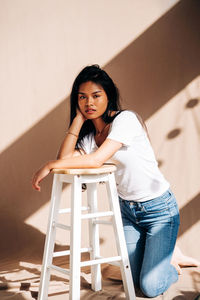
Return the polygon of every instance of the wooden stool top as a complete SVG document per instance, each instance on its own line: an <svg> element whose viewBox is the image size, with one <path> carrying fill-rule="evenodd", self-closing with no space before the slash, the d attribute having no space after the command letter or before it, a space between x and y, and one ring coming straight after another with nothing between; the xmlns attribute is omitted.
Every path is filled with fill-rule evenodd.
<svg viewBox="0 0 200 300"><path fill-rule="evenodd" d="M95 175L108 173L116 171L117 168L116 167L114 164L109 164L103 164L101 167L97 168L89 168L65 169L52 169L51 173L58 174L63 174L80 175L88 175L95 174Z"/></svg>

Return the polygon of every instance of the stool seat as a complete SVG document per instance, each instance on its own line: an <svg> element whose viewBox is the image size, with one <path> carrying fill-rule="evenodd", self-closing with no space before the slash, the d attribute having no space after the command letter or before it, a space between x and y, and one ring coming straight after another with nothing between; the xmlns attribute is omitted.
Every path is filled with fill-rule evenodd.
<svg viewBox="0 0 200 300"><path fill-rule="evenodd" d="M65 169L52 169L51 173L56 174L64 174L81 175L94 174L98 175L99 174L103 174L112 172L116 171L117 168L116 167L114 164L106 163L108 164L103 164L101 167L97 168L89 168Z"/></svg>
<svg viewBox="0 0 200 300"><path fill-rule="evenodd" d="M40 283L38 300L47 300L48 296L48 287L50 279L50 272L52 269L65 274L69 275L69 300L80 300L80 271L81 267L90 266L91 270L91 287L94 291L98 291L102 289L101 274L101 264L106 263L120 267L124 288L127 300L135 300L135 294L133 282L123 228L114 173L116 170L116 166L110 163L106 163L98 168L92 168L54 169L51 171L54 175L51 198L51 202L47 230ZM113 227L117 250L117 256L103 257L100 254L100 246L99 225L112 225ZM57 228L70 231L70 250L54 252L54 248ZM109 205L109 210L103 211L98 211L97 184L105 181ZM59 209L63 183L67 183L71 184L71 206L68 208ZM88 219L89 243L89 247L85 248L81 248L81 241L82 221ZM69 269L65 269L53 264L53 257L70 256L70 264ZM63 213L70 214L70 226L60 223L58 216ZM87 206L82 206L82 185L87 184ZM81 261L81 253L88 252L91 260ZM110 220L105 220L108 216ZM107 199L101 199L102 202Z"/></svg>

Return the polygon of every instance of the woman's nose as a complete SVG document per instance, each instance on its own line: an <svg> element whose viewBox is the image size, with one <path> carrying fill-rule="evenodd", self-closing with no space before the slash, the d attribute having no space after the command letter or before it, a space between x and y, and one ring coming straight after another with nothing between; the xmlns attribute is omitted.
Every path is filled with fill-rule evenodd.
<svg viewBox="0 0 200 300"><path fill-rule="evenodd" d="M87 98L86 104L89 106L89 105L93 105L93 97L91 96Z"/></svg>

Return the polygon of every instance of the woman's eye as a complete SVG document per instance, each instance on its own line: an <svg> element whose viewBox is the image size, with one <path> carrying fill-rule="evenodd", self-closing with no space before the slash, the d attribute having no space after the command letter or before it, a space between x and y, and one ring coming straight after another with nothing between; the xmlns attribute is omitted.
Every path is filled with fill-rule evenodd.
<svg viewBox="0 0 200 300"><path fill-rule="evenodd" d="M94 95L94 98L96 98L100 97L100 95Z"/></svg>
<svg viewBox="0 0 200 300"><path fill-rule="evenodd" d="M85 99L85 96L81 95L80 97L79 95L79 99Z"/></svg>

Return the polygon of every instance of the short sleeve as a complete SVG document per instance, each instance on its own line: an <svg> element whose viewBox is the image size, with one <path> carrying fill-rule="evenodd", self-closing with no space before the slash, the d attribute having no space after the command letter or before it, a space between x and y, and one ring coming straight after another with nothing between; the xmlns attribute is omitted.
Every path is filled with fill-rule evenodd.
<svg viewBox="0 0 200 300"><path fill-rule="evenodd" d="M109 139L111 139L119 142L126 146L130 146L132 143L135 137L142 135L144 132L143 128L135 113L134 113L130 111L122 111L113 121L110 132L109 133L107 137Z"/></svg>

